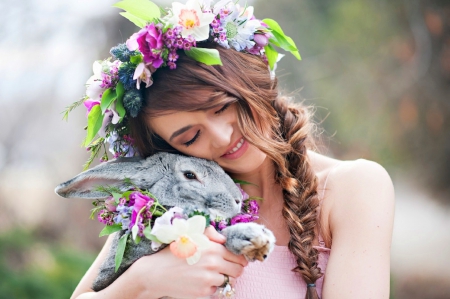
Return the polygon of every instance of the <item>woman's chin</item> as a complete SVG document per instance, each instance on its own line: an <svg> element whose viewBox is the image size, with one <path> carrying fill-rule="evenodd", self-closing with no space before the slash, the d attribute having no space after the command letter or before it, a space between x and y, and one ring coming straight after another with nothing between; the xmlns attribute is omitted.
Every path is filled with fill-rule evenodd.
<svg viewBox="0 0 450 299"><path fill-rule="evenodd" d="M237 159L230 160L228 159L220 159L216 161L227 173L234 174L239 174L252 173L260 169L267 157L267 155L253 145L249 145L247 150L244 155L243 155Z"/></svg>

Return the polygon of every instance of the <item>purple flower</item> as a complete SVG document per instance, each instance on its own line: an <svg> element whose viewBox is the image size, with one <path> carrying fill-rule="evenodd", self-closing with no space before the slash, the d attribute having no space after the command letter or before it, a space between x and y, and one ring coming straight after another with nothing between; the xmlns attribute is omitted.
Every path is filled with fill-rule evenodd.
<svg viewBox="0 0 450 299"><path fill-rule="evenodd" d="M220 21L215 18L210 24L210 25L212 28L216 28L220 26Z"/></svg>
<svg viewBox="0 0 450 299"><path fill-rule="evenodd" d="M154 199L147 196L139 192L134 192L130 194L129 199L134 201L134 205L132 215L130 227L134 226L136 222L137 218L138 215L142 208L147 207L148 210L153 204L154 203Z"/></svg>
<svg viewBox="0 0 450 299"><path fill-rule="evenodd" d="M87 113L86 117L88 115L91 110L95 105L99 105L100 104L100 100L96 100L89 98L87 99L83 102L84 105L87 109Z"/></svg>
<svg viewBox="0 0 450 299"><path fill-rule="evenodd" d="M98 221L107 225L111 225L114 223L113 220L113 214L111 213L107 210L102 210L98 213L97 217Z"/></svg>
<svg viewBox="0 0 450 299"><path fill-rule="evenodd" d="M261 47L263 47L267 45L269 41L269 39L267 35L263 34L255 34L254 37L254 42Z"/></svg>
<svg viewBox="0 0 450 299"><path fill-rule="evenodd" d="M184 44L183 39L180 38L176 40L176 46L180 49L182 49Z"/></svg>
<svg viewBox="0 0 450 299"><path fill-rule="evenodd" d="M258 217L253 215L247 214L239 214L235 216L230 220L231 225L234 225L238 223L246 223L251 222L257 219L258 219Z"/></svg>
<svg viewBox="0 0 450 299"><path fill-rule="evenodd" d="M227 222L224 220L222 220L218 222L217 226L219 230L222 230L226 228L227 226Z"/></svg>
<svg viewBox="0 0 450 299"><path fill-rule="evenodd" d="M128 39L126 43L129 50L132 51L139 49L139 50L143 55L145 64L151 64L155 68L159 68L163 64L163 60L161 56L161 52L163 48L164 44L163 39L163 35L160 29L158 29L153 23L148 25L147 25L138 32L134 34Z"/></svg>
<svg viewBox="0 0 450 299"><path fill-rule="evenodd" d="M256 200L250 200L248 203L248 211L250 214L257 215L259 211L259 206Z"/></svg>
<svg viewBox="0 0 450 299"><path fill-rule="evenodd" d="M105 206L107 210L111 212L115 212L116 210L116 206L115 201L113 197L108 198L110 199L105 200Z"/></svg>
<svg viewBox="0 0 450 299"><path fill-rule="evenodd" d="M170 67L169 68L173 70L174 69L176 69L176 64L174 62L170 61L166 64Z"/></svg>
<svg viewBox="0 0 450 299"><path fill-rule="evenodd" d="M263 48L257 44L255 44L252 48L248 48L246 49L248 53L255 55L261 55L261 51Z"/></svg>
<svg viewBox="0 0 450 299"><path fill-rule="evenodd" d="M169 53L168 56L168 60L172 62L178 61L177 60L179 57L176 52L177 51L173 51Z"/></svg>

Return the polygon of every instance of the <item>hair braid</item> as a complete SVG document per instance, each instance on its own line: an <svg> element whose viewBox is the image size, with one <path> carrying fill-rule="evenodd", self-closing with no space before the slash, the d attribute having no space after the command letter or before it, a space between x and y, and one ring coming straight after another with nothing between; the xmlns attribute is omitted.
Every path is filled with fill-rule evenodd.
<svg viewBox="0 0 450 299"><path fill-rule="evenodd" d="M304 107L288 104L287 100L283 98L276 98L272 104L280 119L280 134L286 142L290 144L292 150L285 155L287 167L280 167L276 164L277 172L277 181L283 186L288 185L292 185L292 179L296 180L295 185L288 190L283 187L284 203L282 214L286 220L290 233L290 241L288 245L289 249L294 255L297 261L297 267L292 270L301 274L307 284L314 284L322 275L321 270L318 266L318 250L312 247L315 236L315 230L317 222L319 200L317 194L317 190L318 182L307 157L307 145L311 142L310 137L311 124L309 111ZM317 299L319 298L315 287L308 287L305 299Z"/></svg>

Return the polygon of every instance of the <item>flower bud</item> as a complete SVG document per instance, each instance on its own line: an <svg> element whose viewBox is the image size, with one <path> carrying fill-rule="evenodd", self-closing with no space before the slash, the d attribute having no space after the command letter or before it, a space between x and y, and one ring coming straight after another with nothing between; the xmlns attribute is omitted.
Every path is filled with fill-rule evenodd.
<svg viewBox="0 0 450 299"><path fill-rule="evenodd" d="M269 41L267 36L263 34L255 34L254 37L254 42L258 45L262 47L266 46L268 44L268 40Z"/></svg>

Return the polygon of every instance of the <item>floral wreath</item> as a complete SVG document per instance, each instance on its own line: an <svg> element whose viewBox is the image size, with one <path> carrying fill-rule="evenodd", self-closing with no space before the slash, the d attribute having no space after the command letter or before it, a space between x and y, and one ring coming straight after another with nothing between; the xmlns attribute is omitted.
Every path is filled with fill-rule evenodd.
<svg viewBox="0 0 450 299"><path fill-rule="evenodd" d="M106 143L109 143L109 150L115 158L139 155L129 135L128 121L129 117L136 117L143 105L144 98L143 89L152 86L152 75L158 68L167 67L174 70L177 66L178 52L183 50L186 55L199 62L209 65L222 65L219 53L216 49L198 48L197 42L214 42L225 48L231 48L241 52L259 56L267 63L272 77L276 68L276 64L284 55L278 53L276 47L291 52L298 60L302 59L293 40L285 34L277 22L271 19L258 20L254 17L252 5L243 7L231 0L219 0L214 5L212 0L188 0L186 4L174 2L171 9L164 9L147 0L124 0L113 5L126 11L119 13L142 29L133 34L124 44L120 44L110 50L112 57L102 61L94 61L93 74L86 83L87 88L85 97L69 106L64 113L64 119L68 118L69 112L82 104L87 108L87 135L82 144L91 154L83 169L87 169L103 147L104 153L99 161L108 161Z"/></svg>
<svg viewBox="0 0 450 299"><path fill-rule="evenodd" d="M251 197L241 188L241 184L250 184L242 181L236 182L242 196L243 203L240 213L229 219L211 215L205 210L185 210L177 206L169 208L161 205L157 198L147 190L142 190L127 180L131 188L124 192L115 187L98 186L98 190L109 194L108 199L98 199L93 202L94 207L91 211L91 220L97 215L98 221L106 225L100 233L100 237L120 231L124 232L119 241L115 256L115 272L120 267L127 244L131 244L126 241L130 239L136 244L140 243L143 237L150 240L152 250L157 252L163 244L170 244L170 249L175 256L186 259L187 263L191 265L196 263L201 255L201 249L207 248L209 243L207 237L203 234L205 227L210 225L219 231L238 223L247 223L258 219L259 205L257 201L263 198Z"/></svg>

